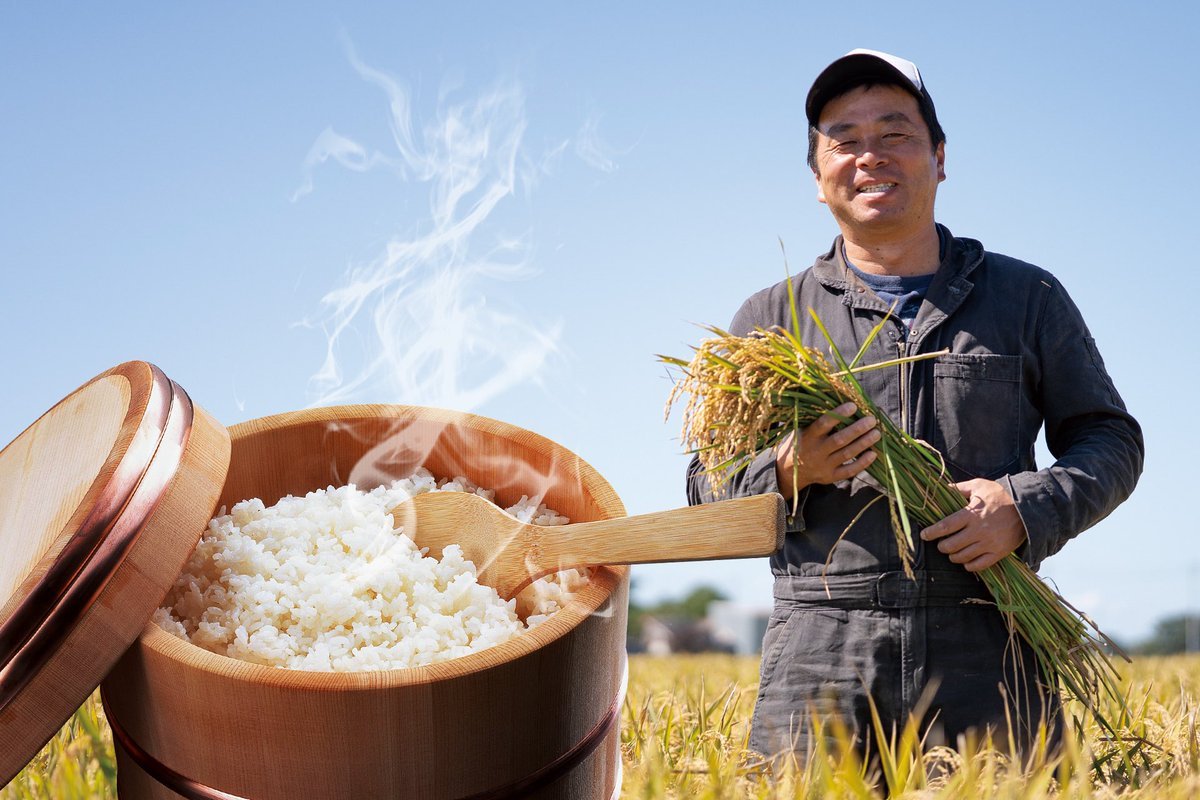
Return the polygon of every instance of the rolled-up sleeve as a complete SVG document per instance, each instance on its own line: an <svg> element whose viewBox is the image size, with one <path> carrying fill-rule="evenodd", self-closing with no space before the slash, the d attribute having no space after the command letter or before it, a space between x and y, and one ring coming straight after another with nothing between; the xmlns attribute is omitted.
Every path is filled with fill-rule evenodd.
<svg viewBox="0 0 1200 800"><path fill-rule="evenodd" d="M1141 473L1144 459L1144 442L1140 426L1127 410L1106 370L1095 343L1079 311L1062 286L1054 280L1038 321L1036 354L1040 361L1040 385L1035 388L1043 416L1047 446L1056 461L1047 468L1010 475L1002 481L1013 497L1029 537L1021 556L1035 570L1044 559L1059 551L1074 536L1103 519L1131 494Z"/></svg>

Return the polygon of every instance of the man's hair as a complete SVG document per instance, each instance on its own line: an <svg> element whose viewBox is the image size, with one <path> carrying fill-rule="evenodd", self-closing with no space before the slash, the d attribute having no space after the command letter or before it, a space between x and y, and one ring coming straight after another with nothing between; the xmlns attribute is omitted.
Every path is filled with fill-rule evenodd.
<svg viewBox="0 0 1200 800"><path fill-rule="evenodd" d="M910 86L906 86L899 79L893 80L881 75L850 82L833 94L825 104L858 88L868 89L882 85L896 86L912 93ZM932 108L914 95L922 118L931 137L931 147L935 152L938 145L946 142L946 136ZM818 131L815 126L809 126L807 163L812 171L819 174L816 157Z"/></svg>

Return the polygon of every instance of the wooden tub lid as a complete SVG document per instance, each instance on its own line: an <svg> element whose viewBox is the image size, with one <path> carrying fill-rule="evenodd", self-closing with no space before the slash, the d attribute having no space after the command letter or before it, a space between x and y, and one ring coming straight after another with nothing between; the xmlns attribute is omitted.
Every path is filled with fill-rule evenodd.
<svg viewBox="0 0 1200 800"><path fill-rule="evenodd" d="M154 365L132 360L95 377L55 405L0 452L0 786L4 785L31 759L92 692L135 639L175 579L210 518L230 461L228 432L193 404L182 389Z"/></svg>

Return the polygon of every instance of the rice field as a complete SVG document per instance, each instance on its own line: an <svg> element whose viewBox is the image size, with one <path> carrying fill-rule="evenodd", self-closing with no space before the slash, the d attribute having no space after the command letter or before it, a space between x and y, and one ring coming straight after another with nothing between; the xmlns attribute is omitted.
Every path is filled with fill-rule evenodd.
<svg viewBox="0 0 1200 800"><path fill-rule="evenodd" d="M1016 800L1107 798L1162 798L1169 800L1200 797L1200 656L1145 658L1123 667L1131 705L1135 710L1134 728L1142 728L1151 745L1137 755L1110 744L1094 724L1085 726L1082 743L1071 739L1060 757L1035 752L1019 765L1000 753L980 747L924 749L916 737L900 735L884 755L885 766L864 767L848 748L817 757L805 766L785 765L774 773L746 745L757 680L758 659L723 656L665 657L634 660L623 730L626 798L907 798L924 800L1002 798Z"/></svg>
<svg viewBox="0 0 1200 800"><path fill-rule="evenodd" d="M785 765L774 772L745 746L757 680L758 658L717 655L630 658L630 684L622 720L623 798L874 798L895 797L925 800L999 798L1017 800L1105 798L1183 800L1200 796L1200 656L1141 658L1123 668L1131 704L1150 744L1137 757L1123 758L1094 726L1085 726L1081 742L1070 737L1065 753L1052 757L1034 752L1023 765L982 747L925 750L916 738L900 736L885 752L884 767L864 767L849 752L831 751L803 766ZM116 797L112 740L95 696L86 703L20 775L0 791L0 800L35 798L75 800Z"/></svg>

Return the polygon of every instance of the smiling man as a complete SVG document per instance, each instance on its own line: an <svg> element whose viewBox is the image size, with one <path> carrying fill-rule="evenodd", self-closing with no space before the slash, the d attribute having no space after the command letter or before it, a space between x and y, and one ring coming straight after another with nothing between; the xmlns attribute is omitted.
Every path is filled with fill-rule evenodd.
<svg viewBox="0 0 1200 800"><path fill-rule="evenodd" d="M976 573L1014 552L1033 568L1114 509L1132 491L1143 466L1141 429L1123 406L1079 311L1055 277L1037 266L985 250L977 240L955 237L933 217L937 188L945 178L945 137L923 77L913 63L885 53L859 49L833 62L816 78L808 94L809 156L819 201L828 207L842 233L812 267L792 279L799 305L816 310L843 352L856 353L876 325L883 325L864 358L864 364L946 349L938 357L860 374L860 383L879 408L912 435L937 446L969 507L920 532L914 581L906 577L878 488L864 471L875 458L876 422L869 417L844 427L830 414L773 451L764 451L728 485L736 495L778 492L790 500L797 493L784 546L772 559L776 605L765 636L751 745L764 754L812 750L812 713L844 720L868 751L872 701L888 731L915 715L922 717L931 744L954 744L961 733L989 731L1021 748L1045 722L1052 738L1060 735L1058 696L1040 680L1032 654L1013 640ZM786 281L754 294L737 312L729 330L736 335L791 323ZM714 499L707 479L695 458L687 471L690 503ZM1033 447L1042 426L1054 463L1038 470ZM824 347L810 316L801 313L801 336L809 346Z"/></svg>

